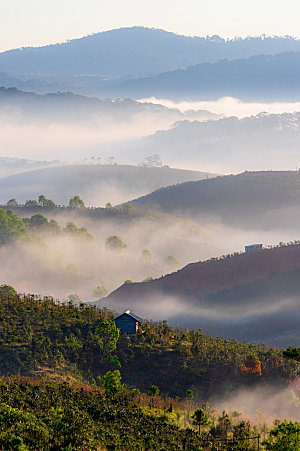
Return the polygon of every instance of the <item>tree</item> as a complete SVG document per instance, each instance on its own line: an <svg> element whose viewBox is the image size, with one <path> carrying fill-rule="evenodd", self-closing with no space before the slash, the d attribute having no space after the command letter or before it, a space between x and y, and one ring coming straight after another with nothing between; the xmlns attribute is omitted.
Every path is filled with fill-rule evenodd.
<svg viewBox="0 0 300 451"><path fill-rule="evenodd" d="M85 227L78 228L74 223L70 221L66 225L63 229L63 232L91 241L94 239L93 236L94 235L91 235Z"/></svg>
<svg viewBox="0 0 300 451"><path fill-rule="evenodd" d="M127 248L127 246L122 240L119 236L114 235L109 237L106 240L106 247L112 250L116 251L120 251L126 248Z"/></svg>
<svg viewBox="0 0 300 451"><path fill-rule="evenodd" d="M189 389L190 390L187 390L186 394L188 399L193 399L194 397L193 390Z"/></svg>
<svg viewBox="0 0 300 451"><path fill-rule="evenodd" d="M114 321L103 320L99 320L95 325L95 331L93 337L94 342L101 352L103 354L107 356L111 354L111 352L115 351L117 343L119 338L120 330L116 326Z"/></svg>
<svg viewBox="0 0 300 451"><path fill-rule="evenodd" d="M211 424L211 420L208 417L208 416L202 408L200 408L195 411L191 417L193 420L193 424L198 426L199 428L199 435L201 431L201 426L208 426Z"/></svg>
<svg viewBox="0 0 300 451"><path fill-rule="evenodd" d="M85 205L82 199L77 195L74 196L74 197L70 199L69 203L69 207L72 208L84 208L85 206Z"/></svg>
<svg viewBox="0 0 300 451"><path fill-rule="evenodd" d="M36 207L38 206L38 202L35 200L26 200L25 205L25 207Z"/></svg>
<svg viewBox="0 0 300 451"><path fill-rule="evenodd" d="M26 237L28 232L26 227L21 218L20 218L13 213L12 210L8 210L0 209L0 246L7 244L12 241L22 237Z"/></svg>
<svg viewBox="0 0 300 451"><path fill-rule="evenodd" d="M149 282L154 280L152 276L150 276L146 278L142 281L145 282Z"/></svg>
<svg viewBox="0 0 300 451"><path fill-rule="evenodd" d="M178 268L180 263L176 257L172 255L168 255L165 260L165 263L169 270L170 269L174 269Z"/></svg>
<svg viewBox="0 0 300 451"><path fill-rule="evenodd" d="M283 356L286 358L298 361L300 362L300 348L294 347L289 346L286 350L283 351Z"/></svg>
<svg viewBox="0 0 300 451"><path fill-rule="evenodd" d="M145 264L149 263L152 259L152 255L150 251L148 249L144 249L142 252L142 257Z"/></svg>
<svg viewBox="0 0 300 451"><path fill-rule="evenodd" d="M101 286L100 285L96 287L93 293L93 296L100 300L104 297L105 297L108 292L109 291L105 288L107 287Z"/></svg>
<svg viewBox="0 0 300 451"><path fill-rule="evenodd" d="M0 287L0 294L5 296L8 297L13 297L17 295L17 293L15 289L11 286L10 285L2 284Z"/></svg>
<svg viewBox="0 0 300 451"><path fill-rule="evenodd" d="M159 395L160 390L159 390L158 386L152 385L148 390L149 397L150 396L155 397Z"/></svg>
<svg viewBox="0 0 300 451"><path fill-rule="evenodd" d="M105 209L108 210L112 210L113 208L111 203L109 202L105 205Z"/></svg>
<svg viewBox="0 0 300 451"><path fill-rule="evenodd" d="M15 207L19 205L16 199L14 198L13 198L9 200L6 205L10 207Z"/></svg>
<svg viewBox="0 0 300 451"><path fill-rule="evenodd" d="M79 305L83 302L82 301L80 297L77 293L72 294L68 295L68 299L70 303L71 302L75 304Z"/></svg>
<svg viewBox="0 0 300 451"><path fill-rule="evenodd" d="M48 224L48 219L44 216L41 214L36 214L31 217L28 222L28 226L33 229L39 229L46 228Z"/></svg>
<svg viewBox="0 0 300 451"><path fill-rule="evenodd" d="M103 376L100 379L102 383L102 385L105 391L110 394L115 394L121 391L122 387L123 387L121 383L121 375L119 371L119 370L112 371L114 372L109 371Z"/></svg>
<svg viewBox="0 0 300 451"><path fill-rule="evenodd" d="M263 444L266 450L287 451L300 451L300 423L285 420L270 431L269 437Z"/></svg>
<svg viewBox="0 0 300 451"><path fill-rule="evenodd" d="M156 154L154 154L145 158L143 162L142 161L142 166L149 167L161 167L162 165L162 163L160 155Z"/></svg>
<svg viewBox="0 0 300 451"><path fill-rule="evenodd" d="M222 416L218 418L219 427L220 435L223 437L227 437L227 434L232 422L231 421L228 415L224 410L222 413Z"/></svg>
<svg viewBox="0 0 300 451"><path fill-rule="evenodd" d="M121 212L126 215L132 215L134 212L134 208L131 203L128 202L124 204L121 208Z"/></svg>
<svg viewBox="0 0 300 451"><path fill-rule="evenodd" d="M55 204L52 200L48 199L43 195L40 195L38 199L38 203L42 206L47 207L54 207L55 205Z"/></svg>

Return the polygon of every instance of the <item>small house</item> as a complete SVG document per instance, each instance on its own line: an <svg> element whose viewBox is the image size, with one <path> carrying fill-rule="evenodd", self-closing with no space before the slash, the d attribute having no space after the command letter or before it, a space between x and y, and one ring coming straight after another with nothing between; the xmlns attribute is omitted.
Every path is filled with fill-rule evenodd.
<svg viewBox="0 0 300 451"><path fill-rule="evenodd" d="M245 246L245 253L247 254L251 254L261 251L263 249L263 245L261 244L253 244L251 245Z"/></svg>
<svg viewBox="0 0 300 451"><path fill-rule="evenodd" d="M139 328L141 325L141 319L139 318L128 310L124 313L118 316L113 320L115 323L117 328L120 329L120 333L132 334L136 334L139 332Z"/></svg>

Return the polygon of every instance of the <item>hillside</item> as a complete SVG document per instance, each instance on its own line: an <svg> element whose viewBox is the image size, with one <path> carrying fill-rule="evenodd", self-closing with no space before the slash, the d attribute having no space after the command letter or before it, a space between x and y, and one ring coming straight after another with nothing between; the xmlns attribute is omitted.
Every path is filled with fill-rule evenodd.
<svg viewBox="0 0 300 451"><path fill-rule="evenodd" d="M10 294L0 295L1 303L1 316L6 319L0 323L0 361L2 374L36 375L40 372L48 373L69 374L87 381L96 380L107 371L117 369L121 371L124 383L145 391L153 384L158 385L162 393L185 398L187 388L194 388L195 396L200 400L209 400L211 396L228 394L241 387L246 387L250 384L287 387L287 379L292 380L298 375L299 371L293 362L282 360L282 349L270 349L264 345L245 344L223 339L217 339L199 330L187 332L179 328L172 328L165 322L143 321L143 333L126 339L124 335L119 335L119 331L111 320L117 313L112 311L82 304L78 306L71 303L60 304L49 298L41 298L37 296L18 296ZM241 366L250 354L258 358L262 366L262 374L260 378L245 375L241 370ZM278 366L273 364L278 357Z"/></svg>
<svg viewBox="0 0 300 451"><path fill-rule="evenodd" d="M172 213L180 213L184 217L197 218L203 222L208 221L214 222L219 221L233 226L249 229L297 229L296 225L299 217L300 193L300 171L262 171L260 172L245 172L241 174L219 177L212 179L185 183L160 189L148 195L132 201L133 206L141 208L156 210Z"/></svg>
<svg viewBox="0 0 300 451"><path fill-rule="evenodd" d="M182 36L162 30L139 27L117 29L95 34L63 43L36 48L25 48L8 51L0 54L0 71L28 76L28 74L48 76L54 75L65 76L76 76L76 85L82 82L77 75L93 75L89 83L95 83L95 76L99 76L98 81L99 89L105 77L112 77L133 76L157 73L181 67L208 61L216 61L223 58L234 59L259 54L270 54L288 51L295 51L300 49L300 41L289 37L255 37L243 39L225 40L218 36L204 37L192 37Z"/></svg>
<svg viewBox="0 0 300 451"><path fill-rule="evenodd" d="M299 319L299 302L300 244L271 248L251 255L242 254L220 259L212 259L207 261L189 264L177 272L149 282L143 283L124 284L108 296L105 304L117 308L130 308L158 318L163 310L169 321L173 324L179 324L194 328L198 327L210 332L232 338L258 341L262 340L274 345L278 343L283 345L291 341L298 345L300 339L298 327Z"/></svg>
<svg viewBox="0 0 300 451"><path fill-rule="evenodd" d="M158 98L164 97L174 99L216 99L226 96L236 97L245 101L295 101L300 99L300 84L299 80L300 64L300 52L287 52L276 55L255 55L248 59L244 58L231 61L224 59L215 63L204 63L159 74L154 76L124 81L110 89L106 92L117 96L141 98L154 96Z"/></svg>
<svg viewBox="0 0 300 451"><path fill-rule="evenodd" d="M299 393L296 382L299 376L298 363L284 357L282 349L215 338L203 332L170 327L166 322L141 321L143 329L138 335L122 336L113 321L115 312L82 304L77 306L70 302L61 304L48 297L17 295L12 287L0 285L0 363L1 369L0 392L0 410L1 420L0 445L2 449L47 450L71 449L78 450L146 450L182 451L186 449L213 451L219 443L221 432L224 442L223 450L250 451L257 450L257 432L266 433L265 417L257 410L261 403L260 393L264 392L264 408L270 424L273 418L298 418L299 406L291 401L291 393L296 400ZM209 416L212 423L201 429L193 420L193 413L200 405ZM251 407L237 411L239 392L251 397ZM226 399L226 411L221 407ZM223 427L226 419L227 427Z"/></svg>
<svg viewBox="0 0 300 451"><path fill-rule="evenodd" d="M131 198L146 194L162 187L187 181L213 177L215 175L204 172L183 170L166 167L158 167L111 165L90 164L84 165L69 165L41 169L0 179L0 202L5 203L12 197L17 198L20 203L24 203L28 199L37 197L44 192L58 204L66 204L75 193L80 193L87 205L103 206L108 202L118 204Z"/></svg>

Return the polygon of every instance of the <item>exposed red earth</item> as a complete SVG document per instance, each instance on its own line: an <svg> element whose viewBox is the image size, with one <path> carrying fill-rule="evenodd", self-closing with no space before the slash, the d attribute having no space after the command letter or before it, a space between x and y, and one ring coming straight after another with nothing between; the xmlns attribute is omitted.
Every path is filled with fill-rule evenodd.
<svg viewBox="0 0 300 451"><path fill-rule="evenodd" d="M233 257L215 261L211 260L189 264L180 270L176 272L150 282L126 283L109 295L108 300L119 303L130 300L131 302L149 300L159 294L185 298L193 301L232 287L245 284L256 280L263 279L276 274L280 274L295 270L300 268L300 244L266 249L253 254L242 254Z"/></svg>

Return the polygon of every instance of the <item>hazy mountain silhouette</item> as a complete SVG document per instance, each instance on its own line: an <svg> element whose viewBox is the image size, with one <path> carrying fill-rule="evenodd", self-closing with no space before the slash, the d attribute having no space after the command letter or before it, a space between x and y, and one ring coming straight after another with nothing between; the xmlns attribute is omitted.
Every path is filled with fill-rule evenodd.
<svg viewBox="0 0 300 451"><path fill-rule="evenodd" d="M163 73L150 77L125 81L107 91L110 95L138 98L154 96L159 97L166 97L174 99L217 99L224 96L238 97L243 100L254 100L273 101L285 100L294 101L300 98L300 52L288 52L275 55L260 55L245 59L239 59L232 61L224 59L215 63L204 63Z"/></svg>
<svg viewBox="0 0 300 451"><path fill-rule="evenodd" d="M130 197L150 192L157 188L190 180L198 180L214 176L204 172L183 170L166 167L153 167L113 165L96 165L67 165L32 171L7 177L0 180L0 202L7 202L9 198L14 197L23 202L29 198L36 198L43 192L60 204L66 203L78 191L88 204L103 205L107 202L120 203ZM1 169L1 158L0 160L0 171Z"/></svg>
<svg viewBox="0 0 300 451"><path fill-rule="evenodd" d="M212 217L215 221L219 218L225 223L238 227L275 229L282 227L288 228L298 223L300 216L300 171L265 171L263 172L246 172L242 174L219 177L211 179L184 183L160 189L150 194L131 202L134 206L152 210L159 210L165 213L179 214L191 218L199 218Z"/></svg>
<svg viewBox="0 0 300 451"><path fill-rule="evenodd" d="M196 121L191 122L181 121L168 130L162 130L144 138L133 148L128 149L138 155L148 155L151 149L158 149L163 160L178 167L200 167L212 172L222 173L239 172L246 170L261 170L289 168L299 167L300 112L293 113L273 114L261 113L257 115L240 119L233 117L226 118L215 121L208 121L204 122Z"/></svg>
<svg viewBox="0 0 300 451"><path fill-rule="evenodd" d="M23 91L16 88L10 88L0 87L0 108L14 107L18 108L19 113L26 118L51 119L57 121L62 120L65 122L77 120L83 120L87 121L98 116L108 117L112 117L117 120L128 120L139 113L157 115L164 115L172 121L176 121L188 118L192 119L197 118L202 120L215 119L222 116L203 110L196 111L191 110L184 113L175 108L169 108L159 104L143 103L131 99L115 100L94 98L68 92L49 93L43 95L32 92Z"/></svg>
<svg viewBox="0 0 300 451"><path fill-rule="evenodd" d="M202 37L187 37L161 30L139 27L132 27L113 30L95 34L78 39L74 39L61 44L50 45L37 48L23 48L4 52L0 54L0 71L8 72L9 74L24 75L32 74L57 76L88 75L96 75L106 77L138 76L157 73L204 62L214 62L224 58L232 59L245 58L258 54L273 54L283 52L300 50L300 41L289 37L251 37L244 39L224 40L218 36Z"/></svg>

